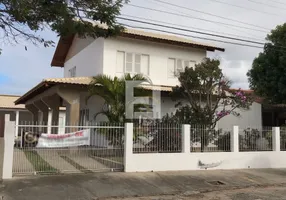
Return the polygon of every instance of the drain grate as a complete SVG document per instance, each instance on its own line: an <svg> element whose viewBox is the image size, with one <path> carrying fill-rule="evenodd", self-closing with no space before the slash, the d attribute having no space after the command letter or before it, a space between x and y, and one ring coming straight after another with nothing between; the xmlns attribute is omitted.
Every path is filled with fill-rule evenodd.
<svg viewBox="0 0 286 200"><path fill-rule="evenodd" d="M225 185L225 183L221 181L208 181L206 182L212 185Z"/></svg>

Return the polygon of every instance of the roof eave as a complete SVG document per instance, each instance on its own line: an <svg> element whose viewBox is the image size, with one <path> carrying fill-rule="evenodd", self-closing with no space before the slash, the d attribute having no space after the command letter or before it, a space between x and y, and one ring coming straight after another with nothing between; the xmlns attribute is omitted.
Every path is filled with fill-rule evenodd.
<svg viewBox="0 0 286 200"><path fill-rule="evenodd" d="M146 40L155 42L171 44L172 45L182 46L186 47L203 49L209 51L213 51L217 50L220 51L225 52L225 49L223 48L212 46L205 45L201 44L193 44L184 42L176 41L169 40L161 38L155 38L142 35L133 34L131 33L123 32L118 36L129 38L137 39L146 41ZM69 50L72 44L75 34L68 36L61 36L58 42L51 64L52 67L64 67L65 60Z"/></svg>

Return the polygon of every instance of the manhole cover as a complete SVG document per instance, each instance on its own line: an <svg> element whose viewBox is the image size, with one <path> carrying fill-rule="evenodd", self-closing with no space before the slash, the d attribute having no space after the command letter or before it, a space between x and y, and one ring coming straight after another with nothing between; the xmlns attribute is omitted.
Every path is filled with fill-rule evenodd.
<svg viewBox="0 0 286 200"><path fill-rule="evenodd" d="M207 183L214 185L225 185L225 183L221 181L207 181Z"/></svg>

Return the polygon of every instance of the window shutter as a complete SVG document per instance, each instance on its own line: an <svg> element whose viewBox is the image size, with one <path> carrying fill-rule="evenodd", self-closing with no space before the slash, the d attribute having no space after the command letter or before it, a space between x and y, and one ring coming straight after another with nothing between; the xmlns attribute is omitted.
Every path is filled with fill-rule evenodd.
<svg viewBox="0 0 286 200"><path fill-rule="evenodd" d="M149 55L141 55L141 73L145 75L149 75Z"/></svg>
<svg viewBox="0 0 286 200"><path fill-rule="evenodd" d="M116 72L119 73L123 73L124 71L124 59L125 53L120 51L117 52L116 65Z"/></svg>
<svg viewBox="0 0 286 200"><path fill-rule="evenodd" d="M139 54L135 54L135 71L134 69L135 73L141 73L141 55Z"/></svg>
<svg viewBox="0 0 286 200"><path fill-rule="evenodd" d="M188 64L191 62L187 61L184 61L183 71L187 66L187 69L190 65Z"/></svg>
<svg viewBox="0 0 286 200"><path fill-rule="evenodd" d="M173 59L169 58L168 61L168 76L169 78L173 78L175 73L175 59Z"/></svg>
<svg viewBox="0 0 286 200"><path fill-rule="evenodd" d="M125 72L128 73L132 73L133 71L133 54L131 53L126 53L126 61Z"/></svg>
<svg viewBox="0 0 286 200"><path fill-rule="evenodd" d="M196 62L194 61L190 61L189 63L189 67L193 68L194 70Z"/></svg>
<svg viewBox="0 0 286 200"><path fill-rule="evenodd" d="M176 74L183 71L183 61L181 59L177 59L177 63Z"/></svg>

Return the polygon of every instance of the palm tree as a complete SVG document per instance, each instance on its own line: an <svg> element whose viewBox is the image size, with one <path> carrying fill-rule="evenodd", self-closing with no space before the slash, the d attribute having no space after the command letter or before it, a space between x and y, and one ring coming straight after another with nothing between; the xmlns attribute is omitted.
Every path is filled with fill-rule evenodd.
<svg viewBox="0 0 286 200"><path fill-rule="evenodd" d="M140 74L137 74L133 76L129 74L125 74L124 76L120 78L116 77L112 78L106 75L99 75L94 77L90 84L89 91L88 99L93 96L99 96L103 98L108 109L102 111L96 114L95 118L100 114L105 115L111 123L120 123L125 122L125 92L126 88L125 81L135 81L135 87L145 82L150 83L150 79ZM143 96L148 92L138 88L136 95Z"/></svg>

